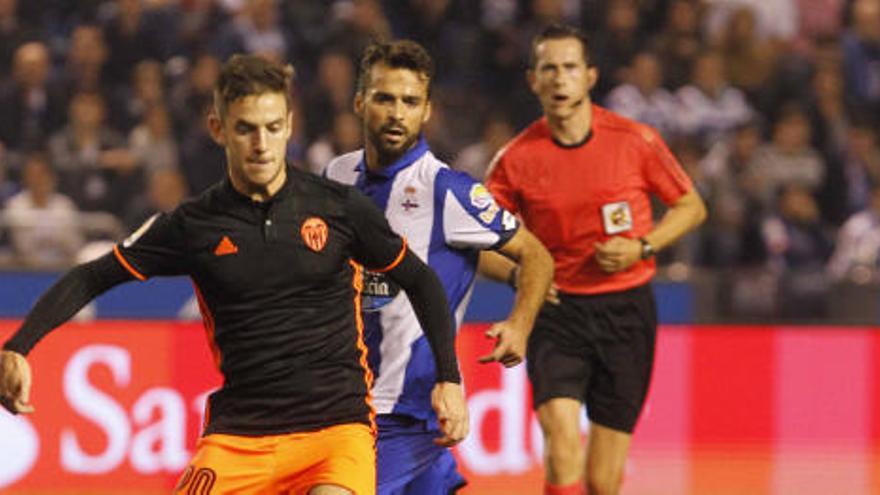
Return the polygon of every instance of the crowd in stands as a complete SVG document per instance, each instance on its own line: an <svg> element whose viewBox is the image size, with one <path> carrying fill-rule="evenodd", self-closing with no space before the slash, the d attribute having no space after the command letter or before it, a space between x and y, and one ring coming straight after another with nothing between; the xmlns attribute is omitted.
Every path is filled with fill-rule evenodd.
<svg viewBox="0 0 880 495"><path fill-rule="evenodd" d="M292 165L319 173L332 156L360 147L360 123L351 110L359 55L372 39L408 37L425 45L437 61L432 117L425 133L436 155L480 179L496 151L541 112L525 81L531 37L549 22L560 22L581 26L590 36L590 62L599 68L600 80L592 95L595 102L660 130L710 206L706 226L660 260L667 266L710 268L727 275L725 294L729 312L765 307L769 311L824 312L823 298L835 282L880 283L880 0L332 0L318 2L274 0L89 0L75 2L0 0L0 264L50 270L69 266L88 242L116 239L137 228L153 211L171 209L186 196L197 194L224 175L224 156L204 126L220 64L235 52L255 53L295 64L295 132L287 156ZM769 278L773 287L769 291L755 285Z"/></svg>

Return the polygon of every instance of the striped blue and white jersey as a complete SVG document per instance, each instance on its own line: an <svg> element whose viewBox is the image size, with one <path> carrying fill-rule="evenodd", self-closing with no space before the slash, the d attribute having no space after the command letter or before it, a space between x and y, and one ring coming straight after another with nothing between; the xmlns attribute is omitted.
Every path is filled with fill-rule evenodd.
<svg viewBox="0 0 880 495"><path fill-rule="evenodd" d="M436 271L445 289L457 330L461 323L472 292L480 250L497 248L509 240L518 228L518 222L513 215L498 206L486 188L465 173L454 171L434 156L423 138L393 164L377 172L367 171L363 150L348 153L332 160L323 173L326 177L356 187L372 199L384 212L393 230L407 239L410 249ZM375 376L373 399L378 414L403 414L422 419L433 419L430 396L435 382L435 364L430 348L408 299L392 281L381 274L366 272L364 283L364 315L369 362Z"/></svg>

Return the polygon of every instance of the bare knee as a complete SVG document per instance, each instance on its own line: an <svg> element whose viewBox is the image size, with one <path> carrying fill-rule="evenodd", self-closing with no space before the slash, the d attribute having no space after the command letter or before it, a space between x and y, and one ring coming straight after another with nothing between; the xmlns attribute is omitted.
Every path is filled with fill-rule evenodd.
<svg viewBox="0 0 880 495"><path fill-rule="evenodd" d="M578 428L567 425L556 424L544 429L545 447L545 452L550 459L570 458L581 450L581 440Z"/></svg>
<svg viewBox="0 0 880 495"><path fill-rule="evenodd" d="M580 425L580 404L576 401L569 399L554 399L539 407L538 414L544 436L544 446L547 475L548 481L557 484L568 484L576 482L582 478L584 459L584 452L581 444Z"/></svg>
<svg viewBox="0 0 880 495"><path fill-rule="evenodd" d="M616 430L593 423L590 432L590 441L588 453L587 480L590 495L616 495L620 492L628 453L632 438L630 433Z"/></svg>
<svg viewBox="0 0 880 495"><path fill-rule="evenodd" d="M591 495L618 495L621 488L623 472L614 470L603 470L599 471L590 469L587 475L587 484L589 489L588 493Z"/></svg>

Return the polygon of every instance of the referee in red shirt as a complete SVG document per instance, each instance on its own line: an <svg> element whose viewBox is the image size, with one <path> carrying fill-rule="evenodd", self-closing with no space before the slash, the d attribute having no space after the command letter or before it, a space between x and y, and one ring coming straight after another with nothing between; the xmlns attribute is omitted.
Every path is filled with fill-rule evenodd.
<svg viewBox="0 0 880 495"><path fill-rule="evenodd" d="M501 206L520 215L527 227L545 244L555 260L555 287L536 322L528 344L527 361L535 405L545 439L546 465L545 494L575 494L606 495L619 493L631 437L647 393L653 362L657 321L654 297L649 283L656 271L653 256L704 221L706 208L687 175L655 130L592 104L589 95L599 76L596 68L590 64L587 40L581 31L567 26L551 25L533 40L527 81L541 103L544 114L502 149L490 169L487 185ZM482 254L480 272L494 279L516 281L516 270L512 263L491 253ZM591 424L586 459L579 440L580 408L585 402ZM653 226L650 195L656 195L670 208L659 223ZM586 462L587 481L581 480Z"/></svg>

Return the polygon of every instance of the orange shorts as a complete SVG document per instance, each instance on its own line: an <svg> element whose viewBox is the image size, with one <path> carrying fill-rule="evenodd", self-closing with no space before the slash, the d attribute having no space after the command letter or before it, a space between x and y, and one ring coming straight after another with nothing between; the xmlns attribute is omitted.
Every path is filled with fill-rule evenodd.
<svg viewBox="0 0 880 495"><path fill-rule="evenodd" d="M345 424L312 432L253 437L223 434L207 435L199 440L196 453L180 479L173 493L187 495L249 494L272 494L306 495L310 489L318 485L332 485L344 487L357 495L375 495L376 483L375 439L369 427L361 424Z"/></svg>

